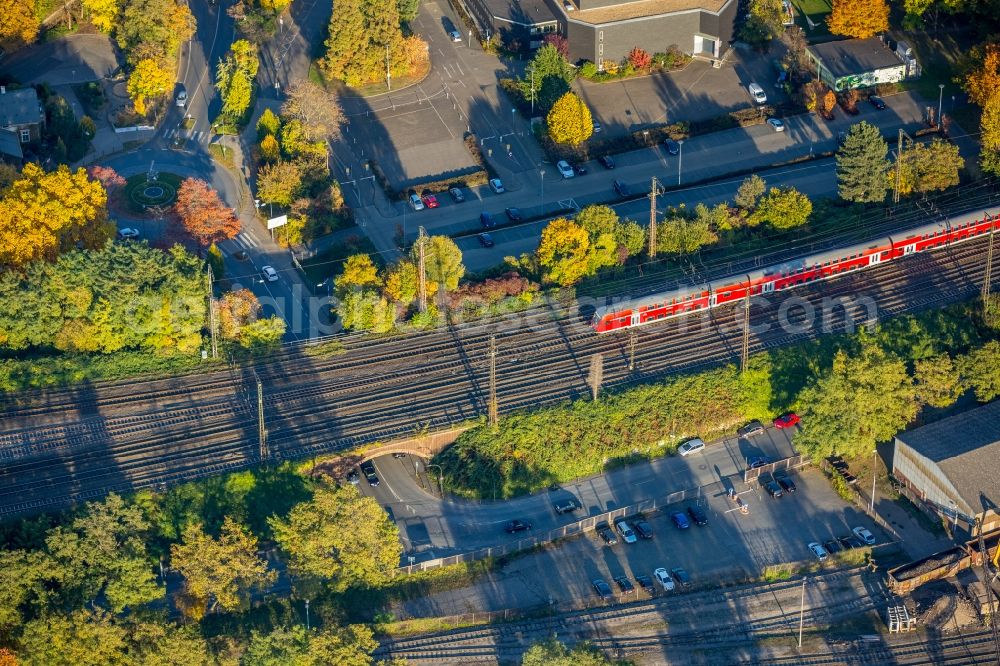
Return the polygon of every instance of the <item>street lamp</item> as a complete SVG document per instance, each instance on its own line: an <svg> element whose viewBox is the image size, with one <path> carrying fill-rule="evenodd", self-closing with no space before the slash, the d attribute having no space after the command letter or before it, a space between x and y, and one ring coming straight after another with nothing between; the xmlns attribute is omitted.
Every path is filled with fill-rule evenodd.
<svg viewBox="0 0 1000 666"><path fill-rule="evenodd" d="M803 623L804 617L804 604L805 590L807 579L803 578L801 591L800 606L800 620L799 624L798 647L800 650L802 646Z"/></svg>
<svg viewBox="0 0 1000 666"><path fill-rule="evenodd" d="M678 186L682 185L681 184L682 163L683 153L683 148L684 140L678 140L679 148L678 173Z"/></svg>
<svg viewBox="0 0 1000 666"><path fill-rule="evenodd" d="M942 125L941 120L942 108L943 94L944 84L939 84L939 101L938 114L937 118L939 133L941 130Z"/></svg>
<svg viewBox="0 0 1000 666"><path fill-rule="evenodd" d="M310 600L306 598L305 602L306 620L307 627L307 631L310 630L310 623L309 608Z"/></svg>
<svg viewBox="0 0 1000 666"><path fill-rule="evenodd" d="M877 457L877 448L873 452L873 480L870 511L874 515L874 507L876 487L877 467L878 458Z"/></svg>
<svg viewBox="0 0 1000 666"><path fill-rule="evenodd" d="M544 207L544 178L545 172L544 168L539 170L540 180L540 193L541 203Z"/></svg>
<svg viewBox="0 0 1000 666"><path fill-rule="evenodd" d="M439 490L443 499L444 498L443 477L443 471L440 465L434 464L425 463L425 468L429 468L434 467L438 468L439 472Z"/></svg>

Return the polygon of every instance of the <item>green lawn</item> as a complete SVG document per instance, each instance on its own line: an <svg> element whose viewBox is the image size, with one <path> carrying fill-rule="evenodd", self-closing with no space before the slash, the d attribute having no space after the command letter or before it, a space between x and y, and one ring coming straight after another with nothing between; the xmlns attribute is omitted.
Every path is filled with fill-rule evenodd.
<svg viewBox="0 0 1000 666"><path fill-rule="evenodd" d="M796 18L800 26L805 30L807 35L828 34L825 21L827 16L832 10L831 2L828 0L791 0L796 10Z"/></svg>

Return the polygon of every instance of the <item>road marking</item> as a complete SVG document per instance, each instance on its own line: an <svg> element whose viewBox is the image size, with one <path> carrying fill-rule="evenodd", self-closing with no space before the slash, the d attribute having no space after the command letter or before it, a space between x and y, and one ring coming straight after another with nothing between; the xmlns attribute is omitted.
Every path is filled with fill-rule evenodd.
<svg viewBox="0 0 1000 666"><path fill-rule="evenodd" d="M403 502L401 498L396 492L389 484L386 477L383 473L379 473L379 476L382 482L385 486L391 493L397 502ZM375 464L374 460L372 460L372 465L377 471L378 469Z"/></svg>

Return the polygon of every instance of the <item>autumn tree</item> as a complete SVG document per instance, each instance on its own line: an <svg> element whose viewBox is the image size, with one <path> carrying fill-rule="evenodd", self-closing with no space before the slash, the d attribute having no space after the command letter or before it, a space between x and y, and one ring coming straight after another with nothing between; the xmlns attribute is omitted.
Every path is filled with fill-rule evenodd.
<svg viewBox="0 0 1000 666"><path fill-rule="evenodd" d="M808 196L791 187L773 188L758 202L756 210L751 214L749 219L753 225L764 224L776 229L788 229L804 225L811 215L813 206Z"/></svg>
<svg viewBox="0 0 1000 666"><path fill-rule="evenodd" d="M316 141L335 140L341 135L341 126L345 121L341 105L336 97L311 81L304 79L290 85L286 91L287 99L281 110L283 117L300 121L302 126L304 138L308 141Z"/></svg>
<svg viewBox="0 0 1000 666"><path fill-rule="evenodd" d="M177 199L174 209L183 230L197 241L200 247L204 247L236 236L241 228L240 220L236 216L235 211L224 204L219 196L205 181L193 178L186 178L177 190Z"/></svg>
<svg viewBox="0 0 1000 666"><path fill-rule="evenodd" d="M90 179L100 182L104 188L108 196L112 196L125 186L126 182L125 178L119 175L113 168L98 165L94 165L87 168L87 173Z"/></svg>
<svg viewBox="0 0 1000 666"><path fill-rule="evenodd" d="M287 207L299 196L302 190L302 174L300 168L295 163L284 161L278 161L277 163L263 166L258 170L257 189L257 196L261 201ZM266 140L273 137L266 137Z"/></svg>
<svg viewBox="0 0 1000 666"><path fill-rule="evenodd" d="M782 62L786 68L796 73L801 74L808 71L811 65L806 50L808 46L808 41L804 31L798 25L794 25L788 27L781 36L781 40L785 45L787 49Z"/></svg>
<svg viewBox="0 0 1000 666"><path fill-rule="evenodd" d="M577 644L571 649L554 637L541 642L534 644L523 654L521 662L522 666L611 666L615 663L610 660L599 651L586 643Z"/></svg>
<svg viewBox="0 0 1000 666"><path fill-rule="evenodd" d="M168 61L176 56L179 46L194 34L195 21L186 3L181 3L176 0L129 0L124 3L120 18L115 27L115 38L120 48L125 52L128 63L134 66L144 59L151 59L159 61Z"/></svg>
<svg viewBox="0 0 1000 666"><path fill-rule="evenodd" d="M268 570L267 561L257 554L258 547L257 538L246 529L227 516L224 520L218 539L206 534L200 524L190 524L184 529L182 542L171 545L171 566L183 576L185 594L194 601L195 615L199 609L206 609L211 612L218 608L230 611L242 608L249 600L249 592L254 589L262 589L274 582L276 574Z"/></svg>
<svg viewBox="0 0 1000 666"><path fill-rule="evenodd" d="M138 62L135 68L129 76L127 84L127 90L138 114L145 115L146 111L146 99L157 97L167 92L172 81L171 74L164 69L156 60L148 58Z"/></svg>
<svg viewBox="0 0 1000 666"><path fill-rule="evenodd" d="M334 281L338 290L342 292L352 289L375 287L381 286L381 281L378 276L378 269L368 254L360 253L348 257L344 263L342 272Z"/></svg>
<svg viewBox="0 0 1000 666"><path fill-rule="evenodd" d="M652 57L647 51L637 46L628 53L627 58L628 62L637 70L642 71L648 69L652 63Z"/></svg>
<svg viewBox="0 0 1000 666"><path fill-rule="evenodd" d="M103 246L114 232L114 225L107 220L107 195L100 183L90 179L82 168L72 172L64 164L48 174L35 163L27 163L16 181L5 191L0 201L0 267L20 267L38 259L54 260L59 253L78 247L95 248Z"/></svg>
<svg viewBox="0 0 1000 666"><path fill-rule="evenodd" d="M442 295L446 292L456 289L466 270L462 262L463 257L461 251L452 239L447 236L430 236L425 238L425 268L427 281L437 283L439 291ZM419 249L415 244L411 250L411 260L418 261L419 255Z"/></svg>
<svg viewBox="0 0 1000 666"><path fill-rule="evenodd" d="M261 312L262 307L257 297L249 289L238 289L225 293L216 303L219 332L224 339L237 340L244 326L256 320Z"/></svg>
<svg viewBox="0 0 1000 666"><path fill-rule="evenodd" d="M87 503L85 512L68 526L59 526L50 531L46 539L47 550L59 564L61 584L64 590L71 590L81 606L84 602L91 605L101 599L116 613L136 608L163 596L165 590L156 583L152 563L144 543L151 529L140 508L128 505L117 494L110 494L104 501Z"/></svg>
<svg viewBox="0 0 1000 666"><path fill-rule="evenodd" d="M38 35L39 27L39 21L34 10L34 3L30 0L0 0L0 27L0 44L11 48L15 48L32 43Z"/></svg>
<svg viewBox="0 0 1000 666"><path fill-rule="evenodd" d="M411 259L402 259L388 269L385 274L383 291L386 297L403 306L407 306L414 302L418 295L418 279L416 263ZM433 298L438 289L438 283L430 280L426 285L428 299Z"/></svg>
<svg viewBox="0 0 1000 666"><path fill-rule="evenodd" d="M568 40L563 36L557 33L548 33L543 39L543 46L549 45L556 49L559 55L564 59L568 61L569 55L569 47Z"/></svg>
<svg viewBox="0 0 1000 666"><path fill-rule="evenodd" d="M276 541L287 555L289 570L297 578L326 582L331 590L342 591L351 587L379 587L391 579L403 551L396 526L374 498L362 496L353 485L324 485L317 489L311 500L296 505L284 520L276 517L269 520Z"/></svg>
<svg viewBox="0 0 1000 666"><path fill-rule="evenodd" d="M971 101L979 106L982 111L980 129L980 165L983 171L1000 176L1000 43L991 43L975 54L975 58L980 61L966 76L965 87Z"/></svg>
<svg viewBox="0 0 1000 666"><path fill-rule="evenodd" d="M880 33L888 31L889 25L889 7L886 0L833 0L831 12L826 19L828 27L831 33L861 39L866 39Z"/></svg>
<svg viewBox="0 0 1000 666"><path fill-rule="evenodd" d="M572 92L567 92L555 102L547 116L548 133L554 142L569 144L575 146L588 139L593 134L593 121L591 113L585 102Z"/></svg>
<svg viewBox="0 0 1000 666"><path fill-rule="evenodd" d="M602 246L610 244L603 237L608 236L612 241L611 245L614 250L614 259L610 261L597 257L591 261L591 265L602 265L623 264L627 258L641 253L646 247L646 234L644 228L631 220L620 220L616 212L611 207L602 205L593 205L583 208L573 220L586 230L592 245Z"/></svg>
<svg viewBox="0 0 1000 666"><path fill-rule="evenodd" d="M657 250L660 252L679 255L687 255L697 251L702 247L715 242L718 238L716 234L705 217L692 217L682 212L677 212L672 214L668 214L657 226Z"/></svg>
<svg viewBox="0 0 1000 666"><path fill-rule="evenodd" d="M740 38L754 46L762 46L783 33L784 10L781 0L750 0L747 9L747 17L740 30Z"/></svg>
<svg viewBox="0 0 1000 666"><path fill-rule="evenodd" d="M278 137L281 126L281 121L277 115L269 108L265 108L258 120L256 127L258 141L267 136Z"/></svg>
<svg viewBox="0 0 1000 666"><path fill-rule="evenodd" d="M836 155L838 187L839 196L847 201L862 203L878 203L884 201L888 185L886 177L889 167L887 158L888 146L879 129L865 121L852 125Z"/></svg>
<svg viewBox="0 0 1000 666"><path fill-rule="evenodd" d="M279 627L266 634L253 630L245 652L240 659L242 666L324 666L328 665L349 666L371 666L374 662L371 655L378 646L371 629L363 625L327 626L319 630L307 631L301 624L290 627ZM378 661L386 666L401 666L395 663Z"/></svg>
<svg viewBox="0 0 1000 666"><path fill-rule="evenodd" d="M395 305L374 288L352 290L341 294L336 310L342 326L347 329L359 331L371 331L377 333L386 333L392 331L395 327L397 313Z"/></svg>
<svg viewBox="0 0 1000 666"><path fill-rule="evenodd" d="M280 146L275 136L268 134L261 139L259 146L261 160L267 163L272 164L278 161L281 155Z"/></svg>
<svg viewBox="0 0 1000 666"><path fill-rule="evenodd" d="M959 372L952 359L948 354L942 354L925 359L916 360L914 370L914 377L916 384L917 395L921 402L935 408L943 408L951 406L964 392Z"/></svg>
<svg viewBox="0 0 1000 666"><path fill-rule="evenodd" d="M536 251L538 262L544 271L543 280L562 286L571 286L587 275L590 269L590 239L586 230L575 222L559 218L548 223L542 232L539 245Z"/></svg>
<svg viewBox="0 0 1000 666"><path fill-rule="evenodd" d="M121 8L121 0L82 0L82 5L84 9L88 14L92 23L96 27L102 32L109 33L113 30Z"/></svg>
<svg viewBox="0 0 1000 666"><path fill-rule="evenodd" d="M978 402L988 402L1000 396L1000 342L993 340L959 358L957 364L963 384L973 389Z"/></svg>
<svg viewBox="0 0 1000 666"><path fill-rule="evenodd" d="M915 144L903 153L898 169L899 192L903 195L914 193L926 194L935 191L944 190L959 184L959 172L964 166L964 159L960 156L958 145L934 138L929 144ZM891 172L888 177L895 183L895 177Z"/></svg>
<svg viewBox="0 0 1000 666"><path fill-rule="evenodd" d="M832 454L840 454L852 457L870 454L877 442L889 440L916 416L918 408L917 391L903 361L888 354L880 346L867 344L854 356L842 350L836 354L831 368L823 373L802 391L798 398L803 425L796 438L796 444L815 459Z"/></svg>
<svg viewBox="0 0 1000 666"><path fill-rule="evenodd" d="M221 112L231 119L239 119L248 110L252 99L254 82L259 66L257 46L246 40L237 40L232 44L226 57L219 62L216 71L216 85L223 103Z"/></svg>
<svg viewBox="0 0 1000 666"><path fill-rule="evenodd" d="M390 77L397 77L407 74L419 58L426 58L426 45L415 36L402 37L398 0L347 0L338 4L338 11L333 13L327 30L326 53L319 63L328 76L342 80L350 86L357 86L364 83L385 80L387 61Z"/></svg>
<svg viewBox="0 0 1000 666"><path fill-rule="evenodd" d="M760 198L766 192L766 180L755 174L746 178L740 185L734 198L735 205L748 214L755 209Z"/></svg>
<svg viewBox="0 0 1000 666"><path fill-rule="evenodd" d="M836 106L836 96L834 92L827 87L817 98L816 110L824 119L833 119L833 111Z"/></svg>
<svg viewBox="0 0 1000 666"><path fill-rule="evenodd" d="M25 666L81 666L85 665L128 666L131 662L128 657L129 643L126 628L115 622L113 616L103 611L78 610L68 615L54 614L45 615L26 624L20 640L19 654Z"/></svg>

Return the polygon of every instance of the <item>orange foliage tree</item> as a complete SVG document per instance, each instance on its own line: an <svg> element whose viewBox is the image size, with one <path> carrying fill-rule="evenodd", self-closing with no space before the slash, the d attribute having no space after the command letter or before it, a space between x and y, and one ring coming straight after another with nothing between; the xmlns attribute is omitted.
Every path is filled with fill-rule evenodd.
<svg viewBox="0 0 1000 666"><path fill-rule="evenodd" d="M833 0L831 13L827 18L828 29L834 34L863 39L871 37L878 33L888 31L889 7L885 0Z"/></svg>
<svg viewBox="0 0 1000 666"><path fill-rule="evenodd" d="M178 191L174 209L181 226L185 232L196 240L201 247L206 247L211 244L235 237L241 229L241 224L233 209L227 206L213 189L202 179L187 178L182 183Z"/></svg>
<svg viewBox="0 0 1000 666"><path fill-rule="evenodd" d="M1000 174L1000 44L990 43L982 52L982 63L967 74L965 86L971 100L982 109L981 130L980 140L981 146L980 164L984 171L995 174Z"/></svg>

